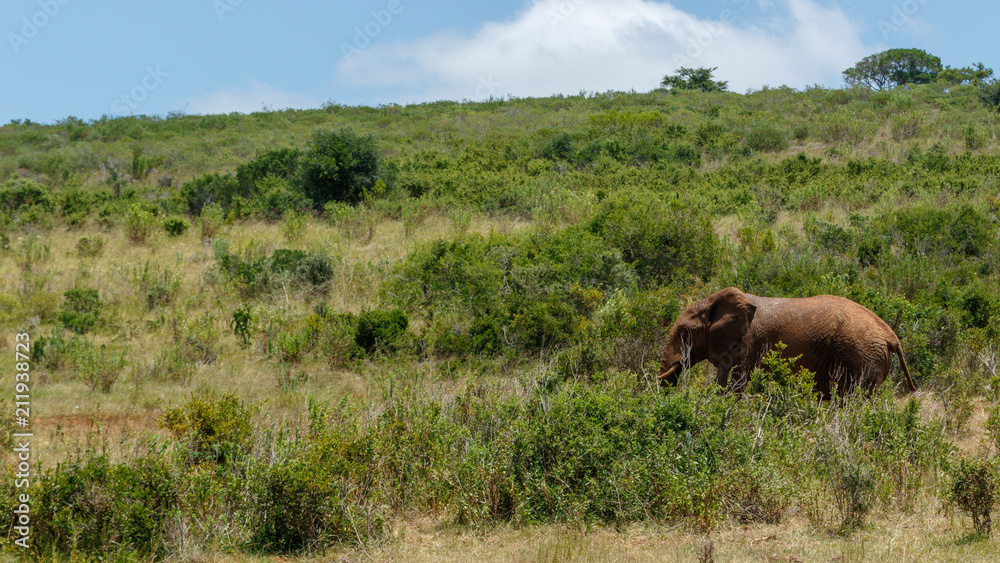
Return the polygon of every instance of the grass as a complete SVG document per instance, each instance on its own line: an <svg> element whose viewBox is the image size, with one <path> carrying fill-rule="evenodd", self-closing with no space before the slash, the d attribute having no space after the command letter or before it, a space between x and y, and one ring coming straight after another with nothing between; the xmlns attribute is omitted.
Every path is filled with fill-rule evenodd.
<svg viewBox="0 0 1000 563"><path fill-rule="evenodd" d="M969 537L968 517L940 499L956 459L983 453L993 394L978 352L1000 343L1000 254L995 230L998 115L978 107L972 90L931 85L893 92L877 105L862 91L764 89L750 94L611 93L498 102L288 111L235 116L132 117L73 126L12 124L0 128L0 179L34 177L57 202L52 211L0 209L0 327L0 351L10 353L16 331L28 331L35 343L60 331L57 314L70 288L97 288L101 303L97 324L79 338L127 353L125 368L107 393L87 388L70 360L57 368L32 367L33 453L52 480L74 460L106 458L120 470L149 457L166 462L182 499L158 532L153 554L131 545L104 556L252 560L265 550L300 559L621 561L654 560L962 560L991 558L995 540ZM908 405L885 397L817 410L792 401L789 418L773 418L776 397L754 396L736 404L714 394L711 365L692 369L689 403L638 384L659 353L650 342L601 322L613 305L633 316L634 332L656 333L658 319L729 283L766 295L844 294L872 308L897 329L917 384L919 453L882 440L903 426ZM314 130L345 127L376 136L385 165L383 191L354 210L243 217L217 209L208 241L197 216L179 236L168 236L159 223L187 212L182 184L207 172L226 173L275 147L305 147ZM251 445L238 451L241 466L205 465L163 426L164 412L229 393L253 406ZM254 505L267 494L251 487L286 486L307 500L310 484L342 503L284 510L291 515L347 507L350 525L370 516L374 533L340 527L306 549L276 549L254 535ZM216 259L219 242L248 263L286 248L329 258L333 276L319 287L274 272L260 296L247 300ZM365 311L404 309L410 326L401 340L370 354L352 349L353 339L336 332ZM851 529L831 487L830 467L855 460L878 498ZM107 167L127 163L136 148L157 167L115 186ZM59 198L76 187L95 198L83 215L67 217ZM248 310L254 327L247 347L232 333L232 313ZM778 524L763 524L730 505L742 501L781 515ZM674 448L709 468L675 465L656 445ZM698 130L722 136L686 162ZM642 347L648 366L623 360L614 347ZM197 498L195 486L232 486L249 487ZM101 237L103 250L80 254L78 240ZM964 247L940 239L941 228L969 236ZM679 228L692 216L704 217L705 234ZM176 290L153 291L159 274L177 280ZM611 497L607 476L638 501ZM124 216L130 208L142 219L130 238ZM822 438L859 435L825 451ZM643 424L666 423L654 441ZM100 199L120 188L124 204ZM88 558L96 553L70 550L60 557ZM609 403L636 407L626 413L607 410ZM578 430L585 443L559 442ZM629 218L611 225L595 223L600 217ZM660 420L638 416L662 408ZM837 415L848 430L830 430ZM566 458L545 449L558 442ZM737 486L757 478L760 490ZM289 479L264 479L280 469ZM561 134L558 155L548 146ZM716 434L734 426L747 433Z"/></svg>

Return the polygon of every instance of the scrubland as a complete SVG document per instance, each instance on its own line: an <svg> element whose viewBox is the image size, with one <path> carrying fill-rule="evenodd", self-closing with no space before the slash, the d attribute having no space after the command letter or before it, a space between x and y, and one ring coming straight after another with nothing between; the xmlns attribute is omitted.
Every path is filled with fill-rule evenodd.
<svg viewBox="0 0 1000 563"><path fill-rule="evenodd" d="M974 87L929 85L892 90L765 89L747 94L662 91L362 108L337 106L242 115L135 117L42 125L17 121L0 128L0 344L10 387L23 366L31 377L28 427L4 417L6 555L18 556L16 431L31 430L30 554L41 559L328 560L704 560L869 561L998 559L988 520L997 493L1000 287L998 114L981 107ZM692 369L678 388L659 389L654 381L667 322L690 302L730 284L760 295L795 297L826 293L851 297L880 315L899 335L918 393L908 394L896 371L876 395L818 404L786 360L770 357L742 398L719 392L705 364ZM15 363L20 333L31 343L27 367Z"/></svg>

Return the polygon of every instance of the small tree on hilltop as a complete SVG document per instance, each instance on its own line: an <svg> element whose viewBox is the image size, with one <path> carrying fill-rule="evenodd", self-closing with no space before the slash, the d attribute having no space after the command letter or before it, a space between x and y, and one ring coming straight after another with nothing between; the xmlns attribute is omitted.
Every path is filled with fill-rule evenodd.
<svg viewBox="0 0 1000 563"><path fill-rule="evenodd" d="M727 81L715 81L712 76L717 67L709 68L705 67L693 68L681 67L672 75L665 76L661 82L661 86L673 89L690 90L699 90L704 92L719 91L726 91L728 83Z"/></svg>
<svg viewBox="0 0 1000 563"><path fill-rule="evenodd" d="M856 65L842 72L848 85L860 85L879 90L910 83L919 84L932 82L942 70L940 58L919 49L892 49L863 58Z"/></svg>

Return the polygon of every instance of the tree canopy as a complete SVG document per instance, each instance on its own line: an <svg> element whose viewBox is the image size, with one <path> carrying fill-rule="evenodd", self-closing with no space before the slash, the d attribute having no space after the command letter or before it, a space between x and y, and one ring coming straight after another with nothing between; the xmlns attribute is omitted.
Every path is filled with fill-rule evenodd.
<svg viewBox="0 0 1000 563"><path fill-rule="evenodd" d="M728 82L726 81L715 81L712 76L717 67L709 68L705 67L693 68L681 67L672 75L665 76L661 82L662 86L667 88L689 90L698 90L706 92L715 91L726 91Z"/></svg>
<svg viewBox="0 0 1000 563"><path fill-rule="evenodd" d="M990 79L993 75L993 70L983 65L984 64L980 62L970 67L954 68L947 66L937 76L938 81L950 84L981 84Z"/></svg>
<svg viewBox="0 0 1000 563"><path fill-rule="evenodd" d="M862 85L879 90L911 83L917 84L933 82L942 70L940 58L919 49L891 49L864 58L855 65L843 72L845 81L850 85Z"/></svg>

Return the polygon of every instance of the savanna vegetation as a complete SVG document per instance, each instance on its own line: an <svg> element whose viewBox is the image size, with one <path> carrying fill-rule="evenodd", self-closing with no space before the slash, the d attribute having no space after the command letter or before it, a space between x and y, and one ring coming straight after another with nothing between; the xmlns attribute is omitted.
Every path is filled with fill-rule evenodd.
<svg viewBox="0 0 1000 563"><path fill-rule="evenodd" d="M15 334L30 334L31 553L40 558L180 559L342 555L397 559L448 557L412 543L430 532L482 556L553 559L806 557L959 559L996 553L989 518L997 497L1000 375L1000 185L1000 114L987 102L990 85L930 83L887 89L766 88L745 94L695 88L369 108L330 104L319 110L228 115L67 119L51 126L17 121L0 128L0 314L5 358L15 356ZM775 355L767 358L744 398L719 394L703 364L666 391L653 386L666 321L694 300L730 284L756 294L793 297L829 293L853 298L885 319L900 337L919 393L904 395L894 374L877 395L820 405L808 391L808 378ZM8 524L4 548L18 554L14 455L1 485ZM469 544L478 533L499 537L486 552ZM12 452L12 418L5 418L4 447Z"/></svg>

